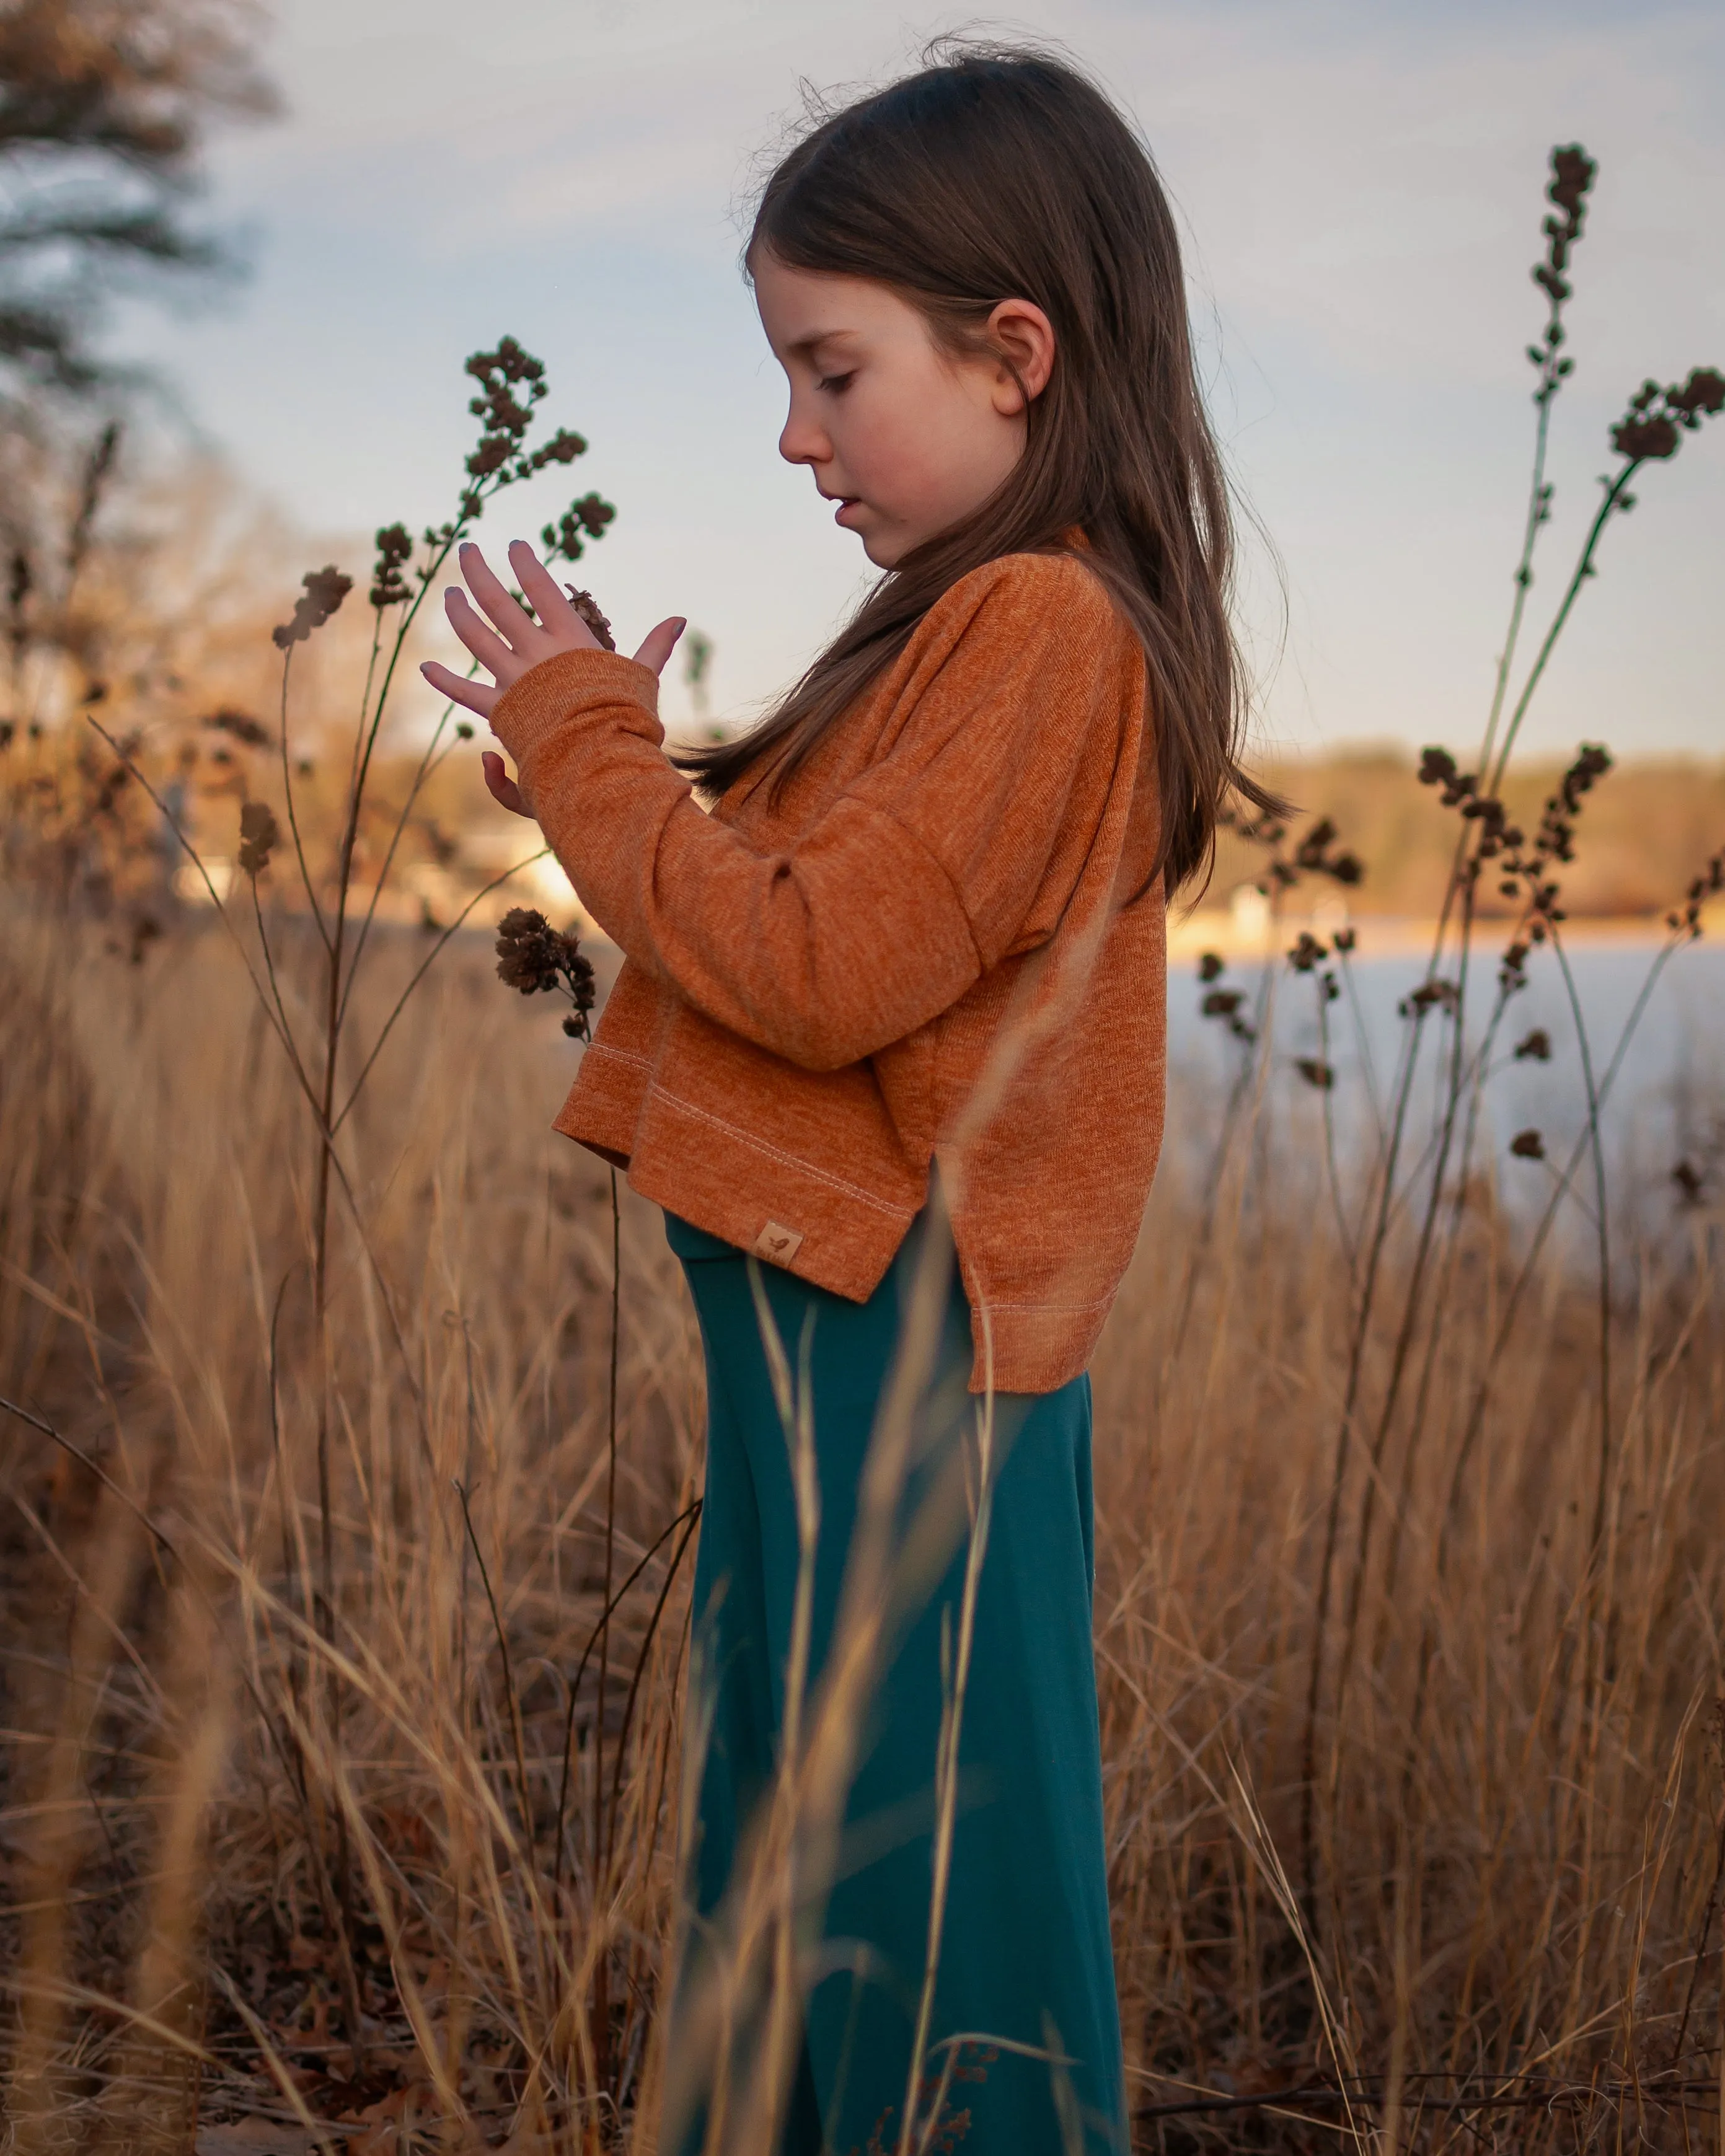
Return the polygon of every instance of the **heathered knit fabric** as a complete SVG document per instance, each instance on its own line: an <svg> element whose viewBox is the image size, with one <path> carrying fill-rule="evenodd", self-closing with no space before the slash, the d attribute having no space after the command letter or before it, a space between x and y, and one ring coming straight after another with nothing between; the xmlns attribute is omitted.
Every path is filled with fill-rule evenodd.
<svg viewBox="0 0 1725 2156"><path fill-rule="evenodd" d="M746 777L706 814L663 752L654 674L614 654L564 653L535 667L500 700L492 720L542 829L592 916L626 956L556 1127L627 1168L632 1186L709 1233L858 1302L879 1284L940 1169L973 1322L973 1389L1050 1392L1085 1369L1134 1245L1160 1147L1165 1077L1166 919L1159 878L1147 890L1158 830L1142 651L1095 575L1073 554L1007 556L963 578L931 610L898 660L779 793Z"/></svg>

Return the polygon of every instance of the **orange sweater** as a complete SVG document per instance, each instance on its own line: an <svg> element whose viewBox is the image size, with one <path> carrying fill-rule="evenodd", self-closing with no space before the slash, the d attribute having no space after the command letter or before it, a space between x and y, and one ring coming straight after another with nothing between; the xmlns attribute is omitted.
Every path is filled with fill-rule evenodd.
<svg viewBox="0 0 1725 2156"><path fill-rule="evenodd" d="M705 814L663 752L655 675L620 655L572 652L541 663L501 699L492 719L541 826L591 914L626 957L556 1127L628 1168L630 1184L704 1229L856 1301L878 1286L939 1168L974 1322L973 1389L1051 1391L1085 1368L1133 1247L1160 1147L1165 1067L1165 920L1160 880L1144 895L1158 831L1142 650L1091 571L1065 554L1005 557L970 573L935 604L886 675L828 734L778 798L746 778Z"/></svg>

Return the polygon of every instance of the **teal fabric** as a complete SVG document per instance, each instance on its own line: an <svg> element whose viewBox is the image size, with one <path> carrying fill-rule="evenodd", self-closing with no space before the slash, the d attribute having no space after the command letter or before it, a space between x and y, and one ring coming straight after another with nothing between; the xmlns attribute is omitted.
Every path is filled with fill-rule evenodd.
<svg viewBox="0 0 1725 2156"><path fill-rule="evenodd" d="M925 2148L1001 2156L1123 2156L1128 2146L1107 1901L1091 1620L1093 1563L1090 1383L1081 1377L1052 1394L996 1400L997 1474L962 1727L957 1823L931 2037L993 2037L1063 2057L1060 2066L982 2041L957 2046L958 2068ZM937 1587L901 1624L859 1754L840 1863L821 1928L823 1975L807 2001L803 2056L781 2148L784 2156L869 2156L897 2148L929 1931L937 1747L942 1712L942 1631L957 1640L968 1530L960 1510L951 1560ZM667 1240L685 1266L705 1342L710 1401L706 1485L695 1588L698 1683L691 1727L710 1716L691 1870L685 1984L692 1982L752 1808L775 1769L798 1558L790 1453L773 1396L744 1254L667 1214ZM920 1241L920 1223L874 1297L858 1306L768 1265L758 1269L774 1321L793 1368L807 1332L820 1504L812 1642L815 1681L834 1625L863 1466ZM905 1501L908 1519L974 1423L969 1312L954 1277L937 1368L919 1424L919 1464ZM700 2147L698 2120L682 2147Z"/></svg>

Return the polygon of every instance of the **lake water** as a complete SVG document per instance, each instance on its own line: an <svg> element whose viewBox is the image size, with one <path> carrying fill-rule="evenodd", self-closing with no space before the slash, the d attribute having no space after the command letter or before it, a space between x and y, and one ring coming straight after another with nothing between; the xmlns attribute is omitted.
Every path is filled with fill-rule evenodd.
<svg viewBox="0 0 1725 2156"><path fill-rule="evenodd" d="M1725 947L1704 941L1679 948L1665 964L1621 1058L1604 1112L1608 1153L1616 1176L1667 1192L1674 1165L1725 1153ZM1505 1157L1510 1138L1522 1130L1538 1129L1549 1154L1562 1160L1586 1125L1586 1089L1574 1012L1554 957L1537 949L1501 1025L1486 1091L1490 1142L1505 1189L1548 1188L1536 1163ZM1387 1098L1413 1025L1399 1008L1425 975L1425 959L1412 952L1352 961L1354 994L1327 1005L1332 1108L1341 1152L1357 1157L1376 1137L1372 1096ZM1201 1137L1240 1065L1240 1050L1222 1025L1199 1014L1206 988L1190 961L1172 966L1169 978L1170 1118L1173 1129ZM1605 1077L1658 952L1653 943L1582 942L1568 953L1596 1082ZM1322 1098L1300 1074L1297 1060L1322 1055L1317 974L1296 975L1278 958L1273 978L1271 1096L1276 1114L1310 1116ZM1435 1010L1423 1023L1414 1131L1426 1130L1441 1063L1451 1052L1453 1020ZM1466 998L1466 1039L1477 1044L1497 996L1496 942L1476 956ZM1263 964L1231 960L1217 987L1245 989L1250 1009L1263 993ZM1549 1036L1550 1060L1516 1059L1514 1048L1538 1029Z"/></svg>

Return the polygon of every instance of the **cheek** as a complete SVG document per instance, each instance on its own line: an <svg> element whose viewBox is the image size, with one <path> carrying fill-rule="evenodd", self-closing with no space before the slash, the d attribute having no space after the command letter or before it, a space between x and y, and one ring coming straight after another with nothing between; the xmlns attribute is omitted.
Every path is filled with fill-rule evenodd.
<svg viewBox="0 0 1725 2156"><path fill-rule="evenodd" d="M835 444L861 490L878 495L883 507L939 502L975 459L974 416L944 380L915 379L872 385L870 393L859 396L846 413L842 436L835 428Z"/></svg>

